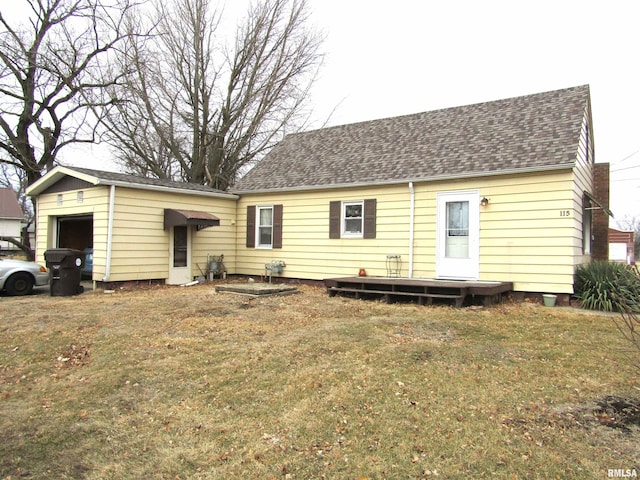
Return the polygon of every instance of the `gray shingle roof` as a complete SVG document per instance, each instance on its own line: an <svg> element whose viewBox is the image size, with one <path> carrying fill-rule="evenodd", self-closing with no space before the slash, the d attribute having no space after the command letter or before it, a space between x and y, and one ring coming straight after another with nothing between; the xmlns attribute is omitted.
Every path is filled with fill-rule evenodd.
<svg viewBox="0 0 640 480"><path fill-rule="evenodd" d="M130 184L133 186L150 186L170 188L210 193L226 193L221 190L215 189L204 185L151 178L142 177L120 173L105 171L76 167L66 167L77 172L92 176L97 178L106 184L116 183L123 184Z"/></svg>
<svg viewBox="0 0 640 480"><path fill-rule="evenodd" d="M328 128L289 135L235 185L233 192L314 188L359 184L370 184L469 176L568 166L575 162L583 118L590 104L589 87L585 85L566 89L483 103Z"/></svg>

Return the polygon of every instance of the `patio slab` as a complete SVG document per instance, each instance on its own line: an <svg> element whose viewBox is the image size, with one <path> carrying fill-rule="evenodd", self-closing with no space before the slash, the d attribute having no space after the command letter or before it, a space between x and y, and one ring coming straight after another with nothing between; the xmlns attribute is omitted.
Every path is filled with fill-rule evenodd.
<svg viewBox="0 0 640 480"><path fill-rule="evenodd" d="M254 296L284 295L289 294L298 293L297 287L289 285L283 284L253 283L248 283L244 284L231 284L217 285L214 290L219 293L233 293Z"/></svg>

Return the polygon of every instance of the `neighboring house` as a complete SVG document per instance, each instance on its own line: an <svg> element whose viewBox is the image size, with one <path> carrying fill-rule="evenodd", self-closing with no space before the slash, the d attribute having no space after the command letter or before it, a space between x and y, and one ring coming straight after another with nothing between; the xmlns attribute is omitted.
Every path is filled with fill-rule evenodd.
<svg viewBox="0 0 640 480"><path fill-rule="evenodd" d="M609 250L609 260L629 264L635 264L634 231L621 231L610 227L608 232Z"/></svg>
<svg viewBox="0 0 640 480"><path fill-rule="evenodd" d="M134 177L129 175L78 168L57 167L29 188L28 193L37 197L37 233L36 248L38 259L42 261L44 252L51 248L93 249L93 281L106 283L126 281L159 280L171 284L182 284L193 280L194 276L205 275L208 254L225 255L225 261L233 262L235 253L235 228L236 196L200 185Z"/></svg>
<svg viewBox="0 0 640 480"><path fill-rule="evenodd" d="M19 241L21 237L21 223L24 219L24 215L17 199L16 193L10 187L0 187L0 236L10 237ZM16 250L16 246L6 241L0 241L0 254L2 250Z"/></svg>
<svg viewBox="0 0 640 480"><path fill-rule="evenodd" d="M162 224L169 210L195 211L220 218L220 226L203 230L187 228L187 263L183 279L197 277L208 253L224 256L228 274L264 275L266 265L280 260L285 266L277 276L311 280L357 275L362 268L371 276L400 275L404 277L513 282L515 291L572 294L574 267L597 257L607 258L608 164L595 164L590 100L588 85L557 91L289 135L232 188L233 195L204 187L73 168L55 168L27 191L38 200L37 255L54 246L94 247L94 281L161 279L176 284L171 274L176 244L172 227Z"/></svg>

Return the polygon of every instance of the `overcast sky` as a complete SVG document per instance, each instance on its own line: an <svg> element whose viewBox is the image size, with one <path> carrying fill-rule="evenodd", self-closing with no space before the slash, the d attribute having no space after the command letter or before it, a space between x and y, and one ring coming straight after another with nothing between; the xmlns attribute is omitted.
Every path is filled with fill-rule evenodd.
<svg viewBox="0 0 640 480"><path fill-rule="evenodd" d="M349 123L494 100L587 84L591 87L596 156L596 162L611 162L611 205L617 218L626 213L640 215L640 9L640 2L632 0L623 1L559 0L550 1L446 0L310 0L313 12L312 21L326 33L326 58L314 92L316 126L320 126L336 107L327 125Z"/></svg>
<svg viewBox="0 0 640 480"><path fill-rule="evenodd" d="M350 123L482 102L587 84L591 87L596 155L596 161L611 163L611 207L618 218L626 214L640 216L640 38L640 0L532 0L310 0L311 22L327 36L324 48L326 56L311 98L314 111L312 127ZM226 13L234 13L249 0L227 0ZM0 0L3 12L15 9L23 0ZM97 158L105 158L103 150L96 149Z"/></svg>

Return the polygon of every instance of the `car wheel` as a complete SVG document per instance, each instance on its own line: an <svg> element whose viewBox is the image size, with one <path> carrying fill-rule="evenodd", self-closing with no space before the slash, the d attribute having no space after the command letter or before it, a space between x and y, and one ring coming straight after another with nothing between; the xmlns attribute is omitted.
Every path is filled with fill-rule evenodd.
<svg viewBox="0 0 640 480"><path fill-rule="evenodd" d="M15 296L25 295L31 292L33 288L34 283L32 278L28 273L19 272L12 275L6 282L5 286L6 290L9 295L17 295Z"/></svg>

